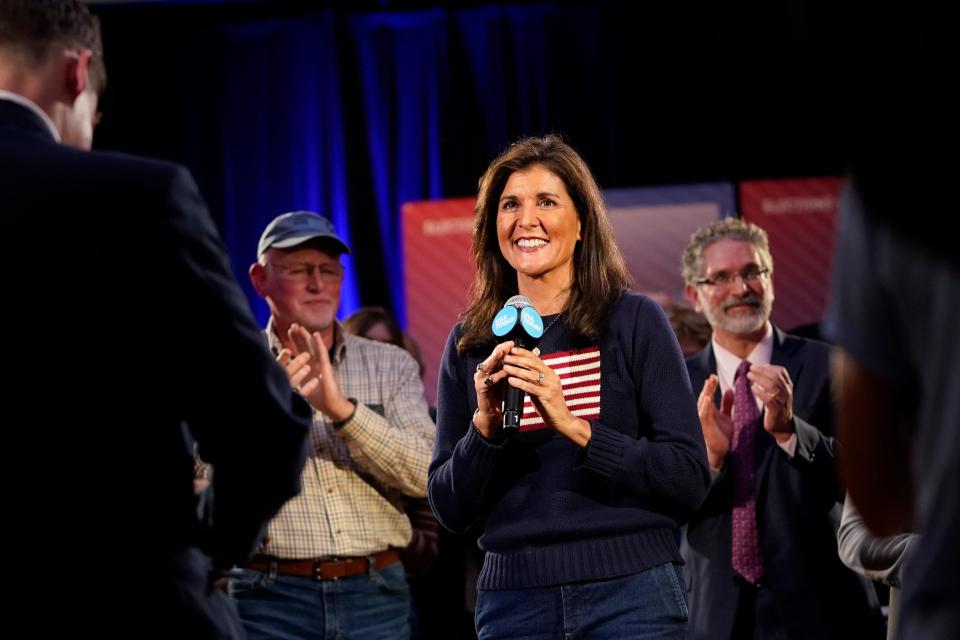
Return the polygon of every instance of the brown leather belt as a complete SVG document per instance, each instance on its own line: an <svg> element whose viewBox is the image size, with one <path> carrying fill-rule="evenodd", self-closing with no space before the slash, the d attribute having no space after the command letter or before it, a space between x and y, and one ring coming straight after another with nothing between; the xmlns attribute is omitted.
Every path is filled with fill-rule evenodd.
<svg viewBox="0 0 960 640"><path fill-rule="evenodd" d="M306 577L311 577L317 580L335 580L363 574L369 570L372 558L373 568L381 569L401 561L398 551L392 549L374 554L369 557L354 557L335 560L304 559L300 560L285 560L263 556L256 556L251 562L244 564L245 568L257 571L267 572L274 571L279 575Z"/></svg>

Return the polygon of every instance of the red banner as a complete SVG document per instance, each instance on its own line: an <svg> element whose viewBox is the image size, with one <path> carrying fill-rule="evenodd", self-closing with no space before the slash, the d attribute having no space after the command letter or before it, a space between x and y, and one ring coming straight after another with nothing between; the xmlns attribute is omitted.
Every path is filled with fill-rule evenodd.
<svg viewBox="0 0 960 640"><path fill-rule="evenodd" d="M435 404L438 368L446 338L466 305L469 289L474 280L474 268L469 256L473 228L475 197L434 201L410 202L402 207L404 255L404 281L406 294L408 331L419 343L425 368L424 385L427 398L431 405Z"/></svg>
<svg viewBox="0 0 960 640"><path fill-rule="evenodd" d="M767 231L774 264L774 291L776 299L773 308L772 321L785 330L820 322L826 308L833 254L836 211L842 183L840 178L827 178L749 181L740 184L740 206L742 218L758 225Z"/></svg>

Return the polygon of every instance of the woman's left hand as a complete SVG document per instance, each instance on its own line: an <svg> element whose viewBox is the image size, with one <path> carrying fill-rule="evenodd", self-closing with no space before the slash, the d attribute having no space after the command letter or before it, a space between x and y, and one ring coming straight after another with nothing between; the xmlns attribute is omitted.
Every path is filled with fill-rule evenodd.
<svg viewBox="0 0 960 640"><path fill-rule="evenodd" d="M530 397L537 411L546 424L581 446L586 446L590 439L591 431L590 423L574 416L567 406L564 396L560 377L537 356L531 351L514 346L504 358L503 370L508 374L507 383L526 392Z"/></svg>

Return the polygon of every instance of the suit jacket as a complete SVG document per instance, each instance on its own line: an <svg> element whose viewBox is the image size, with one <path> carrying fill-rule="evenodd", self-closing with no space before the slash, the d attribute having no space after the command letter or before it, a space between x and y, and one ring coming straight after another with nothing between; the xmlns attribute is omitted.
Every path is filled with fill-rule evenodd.
<svg viewBox="0 0 960 640"><path fill-rule="evenodd" d="M226 253L192 178L182 166L115 153L87 152L57 144L39 116L21 105L0 99L0 218L3 228L6 357L4 382L6 551L19 582L14 592L34 599L49 591L57 597L51 616L39 619L45 631L64 624L72 636L87 628L109 638L130 617L148 620L154 634L176 629L176 637L230 637L235 621L212 586L211 555L224 565L242 561L255 549L266 521L299 490L310 412L263 344L260 331L231 272ZM193 440L201 442L201 455L215 466L214 528L201 527L193 487ZM36 615L32 607L9 607L12 615Z"/></svg>
<svg viewBox="0 0 960 640"><path fill-rule="evenodd" d="M794 385L793 407L797 444L792 460L766 431L759 432L755 454L757 527L765 572L764 580L772 591L783 628L789 638L841 638L882 637L882 622L872 585L843 566L838 558L836 536L843 493L836 473L836 445L829 375L829 346L775 330L771 363L787 368ZM680 549L686 563L693 637L699 639L729 639L733 628L740 586L733 572L731 554L732 475L725 465L700 509L687 524ZM716 361L711 344L704 350L686 360L693 389L698 394L708 376L716 371Z"/></svg>

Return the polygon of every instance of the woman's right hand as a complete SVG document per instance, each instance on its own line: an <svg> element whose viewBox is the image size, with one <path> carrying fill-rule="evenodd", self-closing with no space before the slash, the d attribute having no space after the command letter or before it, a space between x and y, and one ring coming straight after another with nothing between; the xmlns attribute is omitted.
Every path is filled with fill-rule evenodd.
<svg viewBox="0 0 960 640"><path fill-rule="evenodd" d="M474 381L478 406L478 410L473 419L474 425L485 438L492 439L502 428L502 416L503 394L506 385L502 383L509 375L502 369L504 356L510 352L514 345L514 341L508 341L498 345L488 357L479 364L474 373Z"/></svg>

